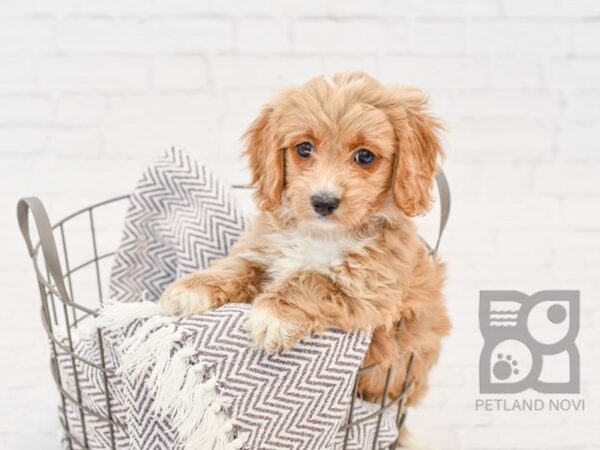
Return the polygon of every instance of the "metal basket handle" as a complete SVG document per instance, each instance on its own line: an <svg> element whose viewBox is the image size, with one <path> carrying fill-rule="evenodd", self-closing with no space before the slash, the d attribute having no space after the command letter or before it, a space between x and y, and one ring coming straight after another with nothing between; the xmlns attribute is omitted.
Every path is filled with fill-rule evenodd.
<svg viewBox="0 0 600 450"><path fill-rule="evenodd" d="M441 241L442 236L447 224L450 212L451 202L451 196L449 186L449 184L445 175L441 168L439 168L435 175L436 182L439 196L440 206L440 222L437 239L435 245L431 251L433 255L437 254L438 249Z"/></svg>
<svg viewBox="0 0 600 450"><path fill-rule="evenodd" d="M27 197L19 200L17 207L17 217L20 229L27 246L30 256L34 259L36 251L31 241L29 226L29 210L32 213L39 237L45 263L50 276L63 299L70 301L64 282L62 269L54 237L47 213L41 201L36 197ZM449 217L451 200L448 182L443 171L439 169L435 176L439 195L441 212L439 229L437 239L435 245L430 251L434 256L437 252Z"/></svg>
<svg viewBox="0 0 600 450"><path fill-rule="evenodd" d="M29 225L29 211L31 211L39 237L39 244L41 247L46 267L62 299L69 303L70 299L64 283L63 273L54 237L47 213L41 201L36 197L27 197L19 200L17 207L17 218L20 229L28 249L31 258L34 258L36 254L36 249L33 245L31 239ZM41 275L38 271L37 275L39 279Z"/></svg>

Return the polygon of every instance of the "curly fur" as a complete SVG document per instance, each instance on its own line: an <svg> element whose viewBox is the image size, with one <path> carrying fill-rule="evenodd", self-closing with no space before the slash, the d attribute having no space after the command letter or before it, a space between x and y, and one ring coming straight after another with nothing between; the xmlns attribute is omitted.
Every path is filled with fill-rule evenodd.
<svg viewBox="0 0 600 450"><path fill-rule="evenodd" d="M207 270L189 275L177 281L165 291L160 303L168 312L179 315L192 314L230 302L253 303L248 326L257 345L271 352L286 350L311 333L335 326L344 330L369 329L374 335L364 364L379 363L377 368L364 374L359 381L359 391L368 398L381 397L387 367L393 363L406 364L409 353L414 352L413 372L415 380L408 397L408 404L416 404L426 391L428 372L438 358L442 337L451 330L442 295L446 266L436 257L431 257L417 234L410 217L425 213L432 202L431 191L437 160L443 156L438 137L440 122L427 111L427 99L418 89L384 86L364 73L354 72L312 79L303 86L285 90L264 107L245 135L246 147L259 214L228 257L215 263ZM323 191L335 194L341 201L338 209L327 218L317 215L311 205L310 196ZM365 147L377 156L370 166L361 166L353 160L354 152ZM390 386L390 395L398 395L404 380L404 370L396 370ZM301 158L294 149L301 142L311 142L315 150L311 158ZM399 333L396 326L402 318L402 329Z"/></svg>

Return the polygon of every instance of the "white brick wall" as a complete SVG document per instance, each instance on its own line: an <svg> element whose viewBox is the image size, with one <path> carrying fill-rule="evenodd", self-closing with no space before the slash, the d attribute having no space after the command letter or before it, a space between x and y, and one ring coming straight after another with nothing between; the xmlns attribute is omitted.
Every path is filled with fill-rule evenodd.
<svg viewBox="0 0 600 450"><path fill-rule="evenodd" d="M600 327L600 177L600 2L593 0L411 0L203 1L191 0L149 1L136 0L72 1L0 0L0 278L3 325L0 329L0 449L58 449L54 392L47 367L48 354L40 322L33 274L16 226L14 207L20 195L40 195L55 220L75 208L130 190L142 166L171 144L183 147L210 162L228 181L241 182L248 180L244 162L239 159L239 136L273 90L327 71L362 69L387 82L419 85L431 94L435 108L448 124L446 167L454 194L453 216L441 250L449 264L448 303L456 326L434 375L432 390L424 405L409 416L410 427L424 440L442 449L600 449L600 352L595 331ZM582 289L582 325L579 340L585 413L476 413L478 353L482 343L477 320L478 289L521 289L528 292L552 288Z"/></svg>

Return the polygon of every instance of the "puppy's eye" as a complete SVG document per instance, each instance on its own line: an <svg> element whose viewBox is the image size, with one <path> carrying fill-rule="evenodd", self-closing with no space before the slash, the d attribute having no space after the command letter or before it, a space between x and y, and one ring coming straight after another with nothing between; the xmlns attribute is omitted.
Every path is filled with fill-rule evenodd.
<svg viewBox="0 0 600 450"><path fill-rule="evenodd" d="M296 146L296 150L299 156L305 159L308 159L312 154L314 149L312 144L308 142L302 142Z"/></svg>
<svg viewBox="0 0 600 450"><path fill-rule="evenodd" d="M359 165L366 166L370 165L376 158L376 156L370 151L366 149L360 149L354 154L354 159Z"/></svg>

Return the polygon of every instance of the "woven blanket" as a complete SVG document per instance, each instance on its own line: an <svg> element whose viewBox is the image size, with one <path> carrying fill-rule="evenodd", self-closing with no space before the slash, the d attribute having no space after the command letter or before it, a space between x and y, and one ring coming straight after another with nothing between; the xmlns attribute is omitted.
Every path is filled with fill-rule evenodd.
<svg viewBox="0 0 600 450"><path fill-rule="evenodd" d="M269 355L253 347L243 325L250 305L234 304L178 321L163 316L155 301L170 282L182 274L205 267L214 259L225 256L245 226L245 220L220 182L201 165L180 151L173 150L146 170L131 197L122 242L115 259L110 288L113 299L104 307L91 332L80 337L75 344L77 354L96 365L104 359L107 372L58 351L56 371L66 388L66 421L72 436L88 448L110 448L113 439L118 449L311 449L320 450L341 448L345 439L348 449L388 448L397 436L394 413L387 411L382 416L379 433L375 433L377 418L373 417L349 429L347 436L338 430L347 419L354 381L371 337L363 333L344 333L334 330L306 339L287 352ZM352 420L371 415L379 406L356 399ZM112 425L98 418L96 414L113 417ZM79 397L85 407L80 410L72 402Z"/></svg>

